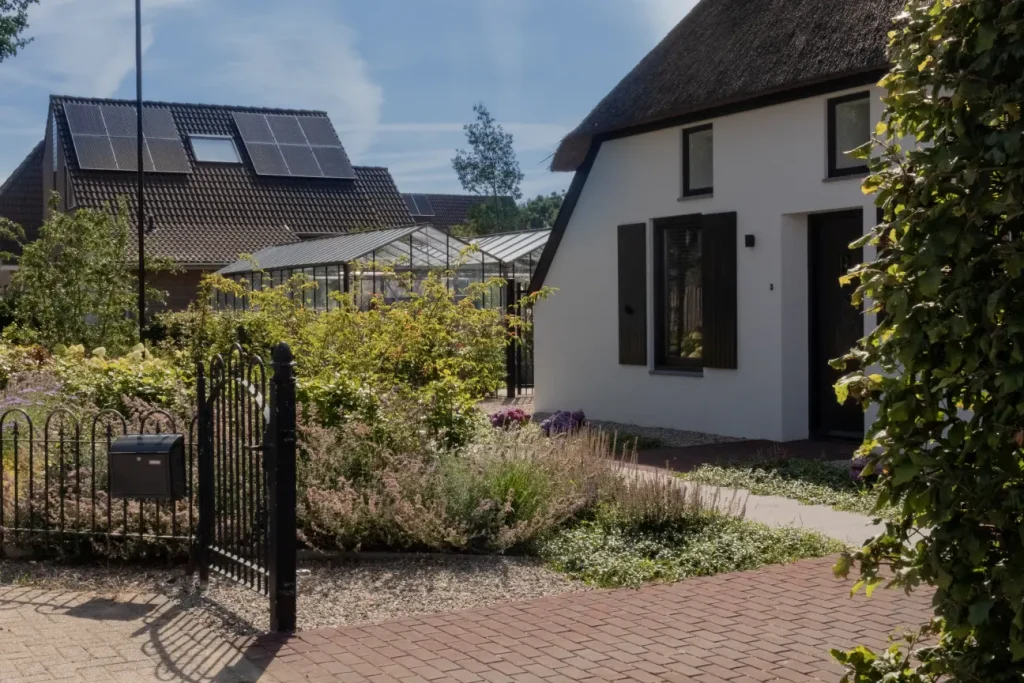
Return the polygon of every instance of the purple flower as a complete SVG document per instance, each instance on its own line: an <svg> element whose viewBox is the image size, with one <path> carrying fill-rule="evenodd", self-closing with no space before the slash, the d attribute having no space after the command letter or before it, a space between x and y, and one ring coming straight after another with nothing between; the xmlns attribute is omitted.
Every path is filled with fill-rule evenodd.
<svg viewBox="0 0 1024 683"><path fill-rule="evenodd" d="M550 436L554 434L573 433L577 432L587 424L584 411L580 410L575 412L563 411L558 411L543 421L540 425L546 436Z"/></svg>
<svg viewBox="0 0 1024 683"><path fill-rule="evenodd" d="M507 429L513 426L520 426L530 422L531 416L520 408L506 408L489 416L491 424L496 428L502 428Z"/></svg>

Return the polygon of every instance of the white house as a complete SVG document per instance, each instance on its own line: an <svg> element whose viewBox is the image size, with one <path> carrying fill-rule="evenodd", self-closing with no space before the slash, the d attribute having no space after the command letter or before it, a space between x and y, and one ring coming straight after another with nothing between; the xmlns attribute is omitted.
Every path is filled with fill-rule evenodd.
<svg viewBox="0 0 1024 683"><path fill-rule="evenodd" d="M867 142L882 112L881 89L875 85L887 69L886 35L902 0L701 0L685 19L612 90L558 148L552 169L576 173L532 284L558 289L535 309L536 410L583 409L593 419L783 441L819 436L862 436L866 421L858 406L836 404L832 385L839 374L827 365L874 325L873 317L853 309L837 278L861 256L847 246L878 221L873 199L861 193L865 164L844 152Z"/></svg>

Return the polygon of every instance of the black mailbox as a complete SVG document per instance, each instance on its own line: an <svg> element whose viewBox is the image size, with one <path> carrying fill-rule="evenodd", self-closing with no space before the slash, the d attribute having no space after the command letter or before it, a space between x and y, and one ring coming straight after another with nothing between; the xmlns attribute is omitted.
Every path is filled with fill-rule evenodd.
<svg viewBox="0 0 1024 683"><path fill-rule="evenodd" d="M184 437L179 434L160 434L156 435L129 435L118 437L111 445L109 453L109 493L112 498L163 500L176 500L185 496L185 468Z"/></svg>

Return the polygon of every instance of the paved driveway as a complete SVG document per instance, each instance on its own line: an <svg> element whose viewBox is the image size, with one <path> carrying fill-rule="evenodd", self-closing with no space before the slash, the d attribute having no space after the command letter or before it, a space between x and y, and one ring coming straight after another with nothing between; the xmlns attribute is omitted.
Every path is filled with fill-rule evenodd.
<svg viewBox="0 0 1024 683"><path fill-rule="evenodd" d="M849 597L848 584L830 578L830 558L657 586L570 594L502 606L370 625L230 642L214 634L193 611L184 612L167 598L139 596L116 603L72 593L55 593L23 588L0 588L0 681L6 683L122 681L267 682L511 681L561 683L572 681L696 681L703 683L766 681L837 681L839 671L828 659L827 649L863 643L881 647L891 630L924 622L929 613L927 596L877 591L873 598Z"/></svg>

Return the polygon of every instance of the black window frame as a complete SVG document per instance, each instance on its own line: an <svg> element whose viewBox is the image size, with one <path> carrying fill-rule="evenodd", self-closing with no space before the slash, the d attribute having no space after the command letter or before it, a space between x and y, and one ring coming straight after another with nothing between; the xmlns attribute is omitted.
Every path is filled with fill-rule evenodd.
<svg viewBox="0 0 1024 683"><path fill-rule="evenodd" d="M689 214L678 216L654 219L653 224L654 330L654 370L662 370L703 373L705 365L703 356L699 359L666 357L666 289L665 282L666 272L664 259L665 249L665 232L677 228L691 229L695 228L701 231L703 236L702 214ZM705 266L701 252L702 287L703 285L703 270Z"/></svg>
<svg viewBox="0 0 1024 683"><path fill-rule="evenodd" d="M702 125L683 129L682 134L683 181L682 184L682 197L696 197L712 195L714 190L714 175L712 172L712 183L710 187L694 189L690 187L690 168L689 139L692 134L710 131L712 132L712 142L714 135L713 123L709 123ZM714 166L713 153L712 155L712 162Z"/></svg>
<svg viewBox="0 0 1024 683"><path fill-rule="evenodd" d="M827 140L828 178L839 178L865 175L869 173L869 168L867 164L842 168L837 168L838 157L837 142L837 123L836 110L839 105L860 100L870 100L871 95L870 90L828 99L827 104ZM871 130L869 120L868 132L870 140Z"/></svg>

